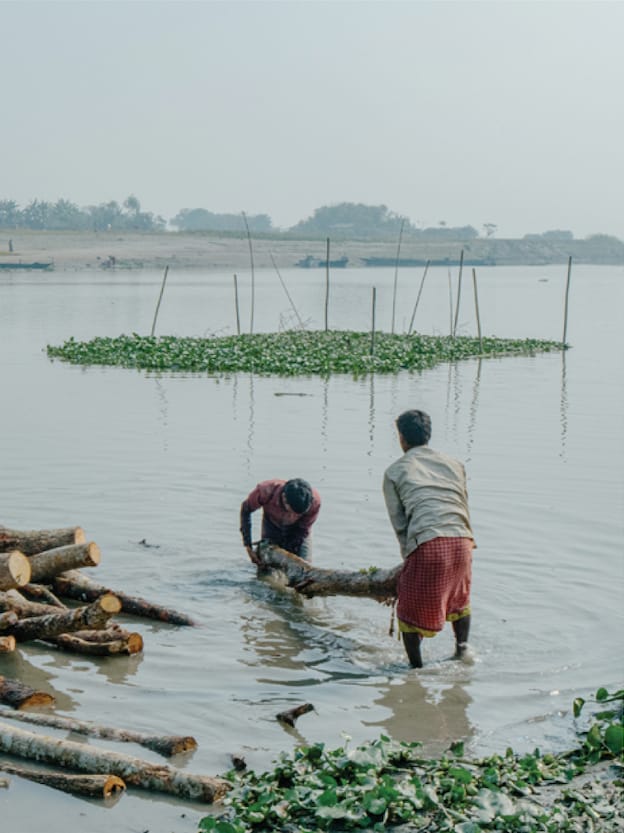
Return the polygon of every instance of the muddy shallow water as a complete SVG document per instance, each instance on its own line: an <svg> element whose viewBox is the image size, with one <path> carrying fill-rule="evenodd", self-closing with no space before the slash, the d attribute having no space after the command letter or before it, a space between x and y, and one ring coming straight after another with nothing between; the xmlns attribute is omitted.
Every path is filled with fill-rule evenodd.
<svg viewBox="0 0 624 833"><path fill-rule="evenodd" d="M235 752L258 770L298 743L354 744L385 733L404 740L420 740L432 755L462 737L473 752L565 747L572 734L571 700L621 683L623 484L624 339L619 312L624 301L624 270L620 267L573 267L567 353L473 361L395 377L309 379L234 375L226 378L173 374L157 375L113 368L78 368L47 360L45 344L151 330L162 276L159 272L0 274L2 524L20 529L80 524L103 551L94 579L184 611L197 618L199 628L179 628L143 620L121 619L144 636L143 655L98 660L58 652L29 643L0 658L0 673L55 694L58 714L151 732L194 734L200 748L177 764L197 773L223 773ZM304 476L318 487L324 504L314 532L315 563L350 569L398 564L399 556L380 493L383 470L399 453L392 420L405 407L422 407L433 415L433 445L465 460L476 539L472 637L477 662L470 666L447 661L453 647L450 629L425 645L426 669L409 670L399 641L388 636L389 609L369 600L328 599L302 600L256 577L238 538L238 507L256 481L273 476ZM0 790L3 829L16 833L124 831L192 831L208 808L133 790L107 808L11 777L9 788ZM485 335L562 338L565 266L479 269L480 318ZM170 272L155 332L203 336L237 331L231 274ZM274 272L255 272L254 330L294 326L297 313L311 329L324 327L325 277L323 270L282 270L292 304ZM328 326L360 330L370 327L372 287L377 289L377 327L391 329L393 270L353 269L332 273ZM424 332L448 332L450 315L447 270L433 270L424 288L414 325ZM404 269L400 275L395 328L403 331L411 317L422 271ZM464 273L459 330L476 332L471 284ZM291 729L276 722L276 713L305 701L316 707ZM249 329L251 291L249 275L239 274L240 324ZM118 750L156 761L161 759L137 746Z"/></svg>

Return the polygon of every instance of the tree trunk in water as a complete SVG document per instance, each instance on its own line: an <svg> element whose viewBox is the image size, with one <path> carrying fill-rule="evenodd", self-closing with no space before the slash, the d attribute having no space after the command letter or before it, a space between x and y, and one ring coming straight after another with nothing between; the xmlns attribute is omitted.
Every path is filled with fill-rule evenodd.
<svg viewBox="0 0 624 833"><path fill-rule="evenodd" d="M156 765L138 758L93 747L86 744L60 740L56 737L42 736L0 723L0 751L19 757L57 764L67 768L92 773L114 773L130 786L169 794L193 800L211 803L223 797L231 787L230 782L211 776L197 775L166 765Z"/></svg>
<svg viewBox="0 0 624 833"><path fill-rule="evenodd" d="M14 651L16 647L16 642L14 636L0 636L0 653L9 653Z"/></svg>
<svg viewBox="0 0 624 833"><path fill-rule="evenodd" d="M31 569L31 581L36 583L67 571L82 567L94 567L100 563L101 555L99 547L93 542L77 544L60 547L40 552L29 557Z"/></svg>
<svg viewBox="0 0 624 833"><path fill-rule="evenodd" d="M295 726L295 720L302 715L314 710L314 706L310 703L306 703L301 705L279 713L275 716L277 720L293 727Z"/></svg>
<svg viewBox="0 0 624 833"><path fill-rule="evenodd" d="M189 616L167 608L149 602L141 598L114 591L107 587L97 584L77 571L72 571L56 576L53 580L53 586L56 593L60 596L85 601L90 601L105 593L112 593L120 600L123 612L126 613L179 625L185 625L192 626L196 624Z"/></svg>
<svg viewBox="0 0 624 833"><path fill-rule="evenodd" d="M6 590L27 584L30 580L31 576L31 566L26 556L21 551L15 550L11 550L13 551L0 553L0 590Z"/></svg>
<svg viewBox="0 0 624 833"><path fill-rule="evenodd" d="M264 572L279 572L286 576L287 585L303 595L313 596L345 595L371 598L381 602L393 600L397 594L397 581L402 565L389 569L372 568L364 571L341 571L316 568L297 556L271 544L262 541L258 546L258 554L260 561L258 572L260 576Z"/></svg>
<svg viewBox="0 0 624 833"><path fill-rule="evenodd" d="M94 798L108 798L112 795L124 791L126 787L124 781L115 775L97 774L70 774L61 772L49 771L17 766L7 763L0 763L0 770L4 771L35 782L76 795Z"/></svg>
<svg viewBox="0 0 624 833"><path fill-rule="evenodd" d="M7 712L2 714L2 718L32 724L61 729L79 734L89 735L95 737L123 742L136 743L168 757L185 752L191 751L197 748L197 741L192 736L155 736L140 732L105 726L57 715L33 714L18 712Z"/></svg>
<svg viewBox="0 0 624 833"><path fill-rule="evenodd" d="M0 701L16 709L22 709L53 705L56 700L53 696L42 691L37 691L19 681L10 679L0 676Z"/></svg>
<svg viewBox="0 0 624 833"><path fill-rule="evenodd" d="M0 552L5 552L14 549L18 549L26 555L29 555L62 546L74 544L81 544L86 542L85 533L81 527L74 527L44 530L24 531L15 530L0 526Z"/></svg>
<svg viewBox="0 0 624 833"><path fill-rule="evenodd" d="M18 642L55 637L63 633L89 629L100 629L106 627L111 616L119 612L122 606L119 601L113 594L107 594L100 597L93 603L87 606L19 620L14 626L10 628L10 632Z"/></svg>
<svg viewBox="0 0 624 833"><path fill-rule="evenodd" d="M143 638L139 633L122 630L107 629L100 631L79 631L72 633L63 633L55 637L47 638L43 641L70 652L93 656L109 656L121 654L132 655L143 651Z"/></svg>

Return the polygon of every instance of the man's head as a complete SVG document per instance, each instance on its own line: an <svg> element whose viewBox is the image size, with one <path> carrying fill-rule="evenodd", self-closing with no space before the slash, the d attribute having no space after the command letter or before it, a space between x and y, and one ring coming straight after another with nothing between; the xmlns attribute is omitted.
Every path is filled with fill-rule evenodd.
<svg viewBox="0 0 624 833"><path fill-rule="evenodd" d="M426 413L419 410L409 410L402 413L396 420L396 424L404 450L414 447L426 445L429 441L431 436L431 417Z"/></svg>
<svg viewBox="0 0 624 833"><path fill-rule="evenodd" d="M287 481L283 488L283 493L290 508L295 512L299 514L303 514L309 509L312 502L312 488L308 482L300 478L296 478Z"/></svg>

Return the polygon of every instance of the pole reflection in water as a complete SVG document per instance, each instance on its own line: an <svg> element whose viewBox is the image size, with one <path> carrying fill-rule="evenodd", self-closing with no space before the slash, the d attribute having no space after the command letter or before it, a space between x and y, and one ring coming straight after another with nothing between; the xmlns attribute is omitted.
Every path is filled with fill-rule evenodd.
<svg viewBox="0 0 624 833"><path fill-rule="evenodd" d="M561 380L560 407L561 433L561 447L560 456L562 460L566 461L568 423L568 403L567 386L566 363L566 353L564 349L562 353Z"/></svg>
<svg viewBox="0 0 624 833"><path fill-rule="evenodd" d="M158 403L158 413L160 417L163 430L163 451L167 452L169 448L169 434L168 401L165 387L163 381L160 377L154 377Z"/></svg>
<svg viewBox="0 0 624 833"><path fill-rule="evenodd" d="M473 386L472 396L469 413L469 422L467 432L466 462L471 461L471 452L474 441L478 403L480 385L482 362L480 357L477 362L477 366L475 378Z"/></svg>

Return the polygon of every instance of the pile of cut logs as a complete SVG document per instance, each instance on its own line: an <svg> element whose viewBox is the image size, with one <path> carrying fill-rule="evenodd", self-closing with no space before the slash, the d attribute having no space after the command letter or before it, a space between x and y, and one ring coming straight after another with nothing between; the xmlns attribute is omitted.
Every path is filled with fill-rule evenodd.
<svg viewBox="0 0 624 833"><path fill-rule="evenodd" d="M37 640L63 650L99 656L129 655L143 650L141 634L131 631L110 620L119 612L191 627L195 622L184 614L137 597L114 591L89 579L80 569L98 566L101 557L99 547L93 542L87 542L82 527L21 531L0 526L0 654L15 651L18 643ZM222 797L229 788L228 781L210 776L195 775L171 766L156 765L138 758L17 728L0 722L0 751L15 757L54 764L77 772L71 773L30 768L0 761L0 769L78 795L107 798L119 795L127 785L171 794L199 801L212 802ZM17 680L0 675L0 703L10 708L0 708L0 717L119 741L137 743L166 756L189 752L198 746L191 736L155 736L80 721L50 714L25 714L26 710L53 706L55 701L51 694L33 689Z"/></svg>

